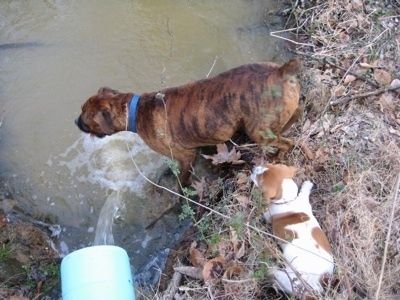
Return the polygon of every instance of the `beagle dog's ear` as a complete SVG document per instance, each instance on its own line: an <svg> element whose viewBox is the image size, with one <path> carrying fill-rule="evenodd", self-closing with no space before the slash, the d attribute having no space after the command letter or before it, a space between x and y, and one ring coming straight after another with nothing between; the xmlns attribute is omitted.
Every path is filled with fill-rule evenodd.
<svg viewBox="0 0 400 300"><path fill-rule="evenodd" d="M281 199L283 194L282 185L274 184L273 185L269 185L267 189L264 190L264 195L266 195L267 204L269 204L271 200L274 200Z"/></svg>
<svg viewBox="0 0 400 300"><path fill-rule="evenodd" d="M261 166L256 166L258 167L254 167L251 174L251 179L258 188L261 184L262 178L262 174L268 170L268 168Z"/></svg>
<svg viewBox="0 0 400 300"><path fill-rule="evenodd" d="M273 178L270 176L260 176L262 177L262 181L266 182L268 184L263 184L261 181L261 184L262 192L266 201L267 205L269 205L272 199L273 200L282 198L282 194L283 192L281 183L279 179Z"/></svg>

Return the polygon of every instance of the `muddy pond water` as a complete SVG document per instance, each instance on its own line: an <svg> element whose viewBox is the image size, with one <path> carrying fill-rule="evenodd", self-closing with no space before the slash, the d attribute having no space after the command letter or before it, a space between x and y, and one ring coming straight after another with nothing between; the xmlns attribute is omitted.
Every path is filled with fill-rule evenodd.
<svg viewBox="0 0 400 300"><path fill-rule="evenodd" d="M269 36L270 27L265 26L266 20L278 30L280 25L273 13L281 9L279 1L251 0L202 1L120 0L116 1L96 0L36 0L32 1L12 0L0 2L0 209L18 209L41 221L60 224L62 230L55 242L60 252L64 255L74 250L93 244L97 229L96 243L114 243L125 248L131 257L133 267L141 279L148 282L156 280L151 271L152 267L162 267L167 252L188 224L180 221L175 213L167 214L151 227L145 228L167 210L173 197L157 192L139 173L133 164L133 159L143 174L154 181L165 168L165 158L151 151L136 134L124 132L102 139L93 139L79 131L74 122L84 101L102 86L108 86L122 91L149 92L203 78L210 72L210 76L248 62L270 60L281 62L284 58L279 55L278 41Z"/></svg>

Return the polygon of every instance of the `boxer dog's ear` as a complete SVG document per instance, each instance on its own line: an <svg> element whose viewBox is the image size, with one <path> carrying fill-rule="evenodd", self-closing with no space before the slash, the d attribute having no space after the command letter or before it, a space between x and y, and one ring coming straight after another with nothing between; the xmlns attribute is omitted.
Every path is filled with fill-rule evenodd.
<svg viewBox="0 0 400 300"><path fill-rule="evenodd" d="M106 87L102 87L98 90L98 94L104 94L110 91L110 88Z"/></svg>
<svg viewBox="0 0 400 300"><path fill-rule="evenodd" d="M108 87L103 87L99 89L98 92L99 95L109 94L110 93L114 95L117 94L118 94L120 93L116 90L112 89Z"/></svg>
<svg viewBox="0 0 400 300"><path fill-rule="evenodd" d="M115 129L112 122L111 117L109 112L102 112L100 111L96 113L97 114L93 117L93 121L94 121L98 124L100 128L105 134L110 135L115 132Z"/></svg>

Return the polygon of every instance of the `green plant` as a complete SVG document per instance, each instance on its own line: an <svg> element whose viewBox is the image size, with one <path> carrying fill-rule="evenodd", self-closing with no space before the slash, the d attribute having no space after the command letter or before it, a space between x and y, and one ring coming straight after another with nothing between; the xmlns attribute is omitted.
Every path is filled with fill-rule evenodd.
<svg viewBox="0 0 400 300"><path fill-rule="evenodd" d="M264 213L267 207L266 201L265 200L260 189L253 189L251 192L251 197L253 200L252 202L256 208L258 212Z"/></svg>
<svg viewBox="0 0 400 300"><path fill-rule="evenodd" d="M189 198L190 197L196 196L197 194L197 192L195 190L185 187L183 189L182 187L182 192L184 196Z"/></svg>
<svg viewBox="0 0 400 300"><path fill-rule="evenodd" d="M195 213L193 209L192 209L188 203L183 205L182 206L182 211L180 215L179 216L179 220L181 220L181 221L189 217L190 218L194 219Z"/></svg>
<svg viewBox="0 0 400 300"><path fill-rule="evenodd" d="M37 285L36 281L32 279L31 279L29 275L31 267L30 265L22 265L22 267L25 271L27 275L27 279L26 284L29 288L31 290L35 289Z"/></svg>
<svg viewBox="0 0 400 300"><path fill-rule="evenodd" d="M218 178L217 180L217 184L213 186L209 193L209 197L210 199L214 199L220 192L223 188L224 184L224 182L222 178Z"/></svg>
<svg viewBox="0 0 400 300"><path fill-rule="evenodd" d="M179 166L177 161L173 159L169 158L168 158L166 162L168 167L169 167L172 172L174 176L178 177L179 173L180 173L179 170Z"/></svg>
<svg viewBox="0 0 400 300"><path fill-rule="evenodd" d="M11 245L7 244L5 244L3 243L0 248L0 260L5 259L11 257L12 249Z"/></svg>
<svg viewBox="0 0 400 300"><path fill-rule="evenodd" d="M43 267L43 274L47 277L53 277L58 278L60 275L60 269L58 265L53 263L49 263Z"/></svg>
<svg viewBox="0 0 400 300"><path fill-rule="evenodd" d="M258 260L258 264L259 268L254 272L253 277L256 279L261 280L265 280L269 275L269 270L272 263L269 258L269 256L267 253L263 252Z"/></svg>
<svg viewBox="0 0 400 300"><path fill-rule="evenodd" d="M22 268L26 271L27 277L26 284L30 290L36 290L41 281L42 282L41 289L41 294L46 294L54 288L60 281L60 268L58 263L52 262L37 262L39 263L34 263L30 265L23 265Z"/></svg>
<svg viewBox="0 0 400 300"><path fill-rule="evenodd" d="M244 229L244 216L242 212L238 212L230 218L230 226L235 230L238 237L239 238L243 235Z"/></svg>
<svg viewBox="0 0 400 300"><path fill-rule="evenodd" d="M206 236L208 231L210 231L210 224L208 218L205 216L197 223L196 227L198 228L200 236L199 235L199 240L204 241L206 240Z"/></svg>
<svg viewBox="0 0 400 300"><path fill-rule="evenodd" d="M335 194L340 192L344 190L347 187L343 184L339 183L339 184L333 186L332 188L332 192L335 193Z"/></svg>
<svg viewBox="0 0 400 300"><path fill-rule="evenodd" d="M264 280L268 277L269 273L269 269L267 265L263 264L261 264L259 269L258 269L254 272L253 277L258 280Z"/></svg>
<svg viewBox="0 0 400 300"><path fill-rule="evenodd" d="M210 244L215 245L217 244L220 239L220 234L216 232L215 232L211 234L210 240Z"/></svg>

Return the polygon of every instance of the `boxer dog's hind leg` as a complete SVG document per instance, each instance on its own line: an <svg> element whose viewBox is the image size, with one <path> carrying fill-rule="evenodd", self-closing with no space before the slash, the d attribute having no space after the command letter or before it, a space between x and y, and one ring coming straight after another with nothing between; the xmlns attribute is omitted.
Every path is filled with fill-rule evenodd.
<svg viewBox="0 0 400 300"><path fill-rule="evenodd" d="M301 107L300 105L295 111L288 121L282 128L280 132L281 133L285 132L286 131L298 120L302 113L303 109L302 105Z"/></svg>

